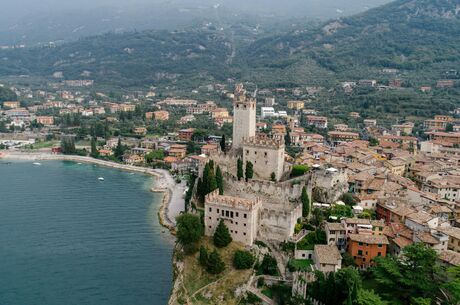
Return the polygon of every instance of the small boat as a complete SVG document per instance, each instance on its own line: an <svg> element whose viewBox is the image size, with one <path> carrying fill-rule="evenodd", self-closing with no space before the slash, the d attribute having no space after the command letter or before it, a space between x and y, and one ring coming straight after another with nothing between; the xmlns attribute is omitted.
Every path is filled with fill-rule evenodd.
<svg viewBox="0 0 460 305"><path fill-rule="evenodd" d="M99 177L98 179L99 181L103 181L106 180L102 177Z"/></svg>
<svg viewBox="0 0 460 305"><path fill-rule="evenodd" d="M79 163L76 164L81 165L83 164L79 162Z"/></svg>
<svg viewBox="0 0 460 305"><path fill-rule="evenodd" d="M40 166L42 164L38 162L34 162L33 165L38 166Z"/></svg>

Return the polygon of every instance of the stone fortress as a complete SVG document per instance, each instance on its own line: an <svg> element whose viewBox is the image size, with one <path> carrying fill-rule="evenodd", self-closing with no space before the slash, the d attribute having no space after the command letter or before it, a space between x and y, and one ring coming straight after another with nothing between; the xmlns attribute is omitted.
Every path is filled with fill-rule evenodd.
<svg viewBox="0 0 460 305"><path fill-rule="evenodd" d="M267 241L283 242L293 236L297 220L302 217L302 205L300 199L302 188L306 186L311 199L312 187L317 185L329 189L338 189L340 193L343 189L343 180L346 186L346 175L340 172L335 172L318 170L300 177L289 179L291 164L285 163L285 148L284 139L276 139L256 134L256 101L254 97L249 97L241 84L236 86L233 106L234 110L233 140L231 150L225 153L221 152L209 155L209 159L219 166L224 174L224 195L220 196L217 191L207 195L205 199L205 235L212 236L219 222L223 220L227 226L234 240L250 245L257 239ZM253 165L254 177L248 181L237 179L237 159L242 159L244 168L249 160Z"/></svg>

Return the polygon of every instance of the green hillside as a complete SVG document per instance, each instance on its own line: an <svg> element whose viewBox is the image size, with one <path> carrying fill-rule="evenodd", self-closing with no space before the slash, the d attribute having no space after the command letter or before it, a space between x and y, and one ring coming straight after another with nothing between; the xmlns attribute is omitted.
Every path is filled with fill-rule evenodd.
<svg viewBox="0 0 460 305"><path fill-rule="evenodd" d="M406 79L415 84L433 83L433 80L446 77L445 72L460 67L460 4L455 0L400 0L352 17L331 21L317 28L303 31L299 30L283 35L276 36L257 41L240 52L252 73L257 70L265 71L265 82L277 82L278 75L292 69L304 71L306 76L300 78L301 82L325 82L322 75L328 72L333 73L335 80L354 80L362 78L382 78L382 68L392 68L399 69ZM312 80L309 75L317 73L319 77Z"/></svg>
<svg viewBox="0 0 460 305"><path fill-rule="evenodd" d="M390 76L381 72L383 68L399 69L398 77L403 78L406 86L433 85L438 79L457 78L460 65L460 5L457 0L399 0L355 16L331 21L318 26L307 26L303 23L281 27L294 29L269 35L267 31L255 30L255 22L250 21L224 25L225 30L219 26L198 24L181 31L151 31L104 35L91 37L56 47L0 51L0 77L24 74L50 78L54 72L63 72L65 79L88 78L95 79L97 84L126 87L165 84L173 84L186 88L212 81L223 81L230 77L256 82L260 86L284 86L288 87L314 85L335 86L340 81L372 78L386 83Z"/></svg>

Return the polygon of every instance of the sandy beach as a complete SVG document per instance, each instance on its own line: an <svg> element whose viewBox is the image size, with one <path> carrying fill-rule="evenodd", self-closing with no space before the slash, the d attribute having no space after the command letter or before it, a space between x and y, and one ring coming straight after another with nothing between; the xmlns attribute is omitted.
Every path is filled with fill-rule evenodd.
<svg viewBox="0 0 460 305"><path fill-rule="evenodd" d="M163 194L162 204L158 213L160 223L174 233L175 225L175 217L179 215L184 209L184 203L183 194L186 189L185 183L177 184L172 176L167 170L159 169L155 169L136 166L121 164L109 161L106 161L84 156L52 154L48 152L1 151L0 154L0 160L39 161L53 160L60 161L67 161L96 164L96 165L124 170L154 176L156 179L150 191Z"/></svg>

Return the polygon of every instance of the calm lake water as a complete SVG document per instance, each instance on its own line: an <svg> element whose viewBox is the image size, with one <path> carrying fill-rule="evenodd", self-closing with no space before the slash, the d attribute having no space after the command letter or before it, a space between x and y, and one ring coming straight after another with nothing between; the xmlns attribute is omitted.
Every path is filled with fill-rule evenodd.
<svg viewBox="0 0 460 305"><path fill-rule="evenodd" d="M160 196L152 194L149 189L153 181L151 177L91 165L52 161L36 166L29 162L14 162L10 165L0 164L0 305L62 305L66 304L91 305L158 305L167 304L172 282L172 270L171 259L174 242L172 237L159 225L156 214L160 204ZM106 181L98 181L98 177L104 177Z"/></svg>

